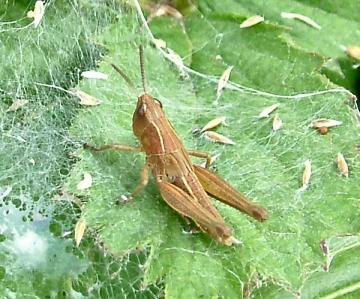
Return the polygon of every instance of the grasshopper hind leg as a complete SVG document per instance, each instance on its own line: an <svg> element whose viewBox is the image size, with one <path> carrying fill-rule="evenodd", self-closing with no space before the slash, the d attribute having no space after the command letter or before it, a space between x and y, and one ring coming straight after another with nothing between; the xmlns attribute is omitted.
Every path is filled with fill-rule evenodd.
<svg viewBox="0 0 360 299"><path fill-rule="evenodd" d="M264 221L268 218L268 214L265 209L251 202L242 194L236 190L231 186L224 180L213 172L205 168L195 165L194 166L195 173L204 189L209 195L228 205L233 207L239 210L260 221Z"/></svg>
<svg viewBox="0 0 360 299"><path fill-rule="evenodd" d="M158 183L161 195L168 205L176 211L181 215L189 218L194 221L199 228L210 235L219 242L229 246L238 242L232 235L231 229L223 222L221 222L210 214L188 194L184 191L178 187L168 182L164 181L158 180Z"/></svg>

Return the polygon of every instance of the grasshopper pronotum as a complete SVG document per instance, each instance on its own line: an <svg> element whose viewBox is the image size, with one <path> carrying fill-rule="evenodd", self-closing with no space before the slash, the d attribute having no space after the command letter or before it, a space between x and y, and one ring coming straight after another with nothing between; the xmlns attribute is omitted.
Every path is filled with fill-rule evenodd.
<svg viewBox="0 0 360 299"><path fill-rule="evenodd" d="M121 151L146 152L146 163L141 173L141 180L139 184L131 194L133 198L147 185L149 172L152 171L163 198L167 204L181 215L192 220L202 230L218 241L226 245L232 245L238 241L232 236L232 231L225 223L222 217L209 199L209 195L251 216L260 221L267 220L266 210L248 201L245 196L238 192L224 180L208 169L210 159L210 155L204 152L185 149L180 139L164 113L161 102L147 93L144 66L143 50L140 45L140 63L143 89L144 93L138 98L136 109L133 115L133 131L142 145L137 147L120 144L112 144L96 147L89 145L85 146L95 151L101 151L109 149ZM205 168L193 164L188 155L204 158L207 162ZM112 65L121 75L133 90L135 90L134 84L118 67Z"/></svg>

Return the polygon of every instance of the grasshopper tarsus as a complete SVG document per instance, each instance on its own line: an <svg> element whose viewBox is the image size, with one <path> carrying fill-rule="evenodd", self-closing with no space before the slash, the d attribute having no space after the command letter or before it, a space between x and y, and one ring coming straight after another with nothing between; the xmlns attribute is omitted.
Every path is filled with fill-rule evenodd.
<svg viewBox="0 0 360 299"><path fill-rule="evenodd" d="M118 205L122 205L127 204L132 201L133 201L134 198L133 198L131 194L127 195L122 195L116 200L116 204Z"/></svg>
<svg viewBox="0 0 360 299"><path fill-rule="evenodd" d="M93 149L94 147L94 146L88 143L83 143L83 145L82 145L84 149Z"/></svg>
<svg viewBox="0 0 360 299"><path fill-rule="evenodd" d="M257 219L258 221L262 222L268 219L268 215L267 211L263 208L258 206L253 206L250 212L251 213L253 218Z"/></svg>

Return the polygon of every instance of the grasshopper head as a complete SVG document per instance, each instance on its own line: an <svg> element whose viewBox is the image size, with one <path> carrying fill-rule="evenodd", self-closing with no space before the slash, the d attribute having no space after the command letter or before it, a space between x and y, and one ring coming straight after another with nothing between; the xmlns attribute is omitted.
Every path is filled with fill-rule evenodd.
<svg viewBox="0 0 360 299"><path fill-rule="evenodd" d="M135 135L139 138L141 137L143 133L150 124L156 125L161 119L165 117L164 113L162 109L162 104L160 101L145 93L138 98L136 109L133 115L133 130Z"/></svg>
<svg viewBox="0 0 360 299"><path fill-rule="evenodd" d="M137 106L135 111L133 115L133 131L135 135L140 139L138 140L143 140L141 137L146 129L152 124L155 129L157 130L159 124L165 116L162 109L162 105L160 101L154 98L147 93L145 73L144 62L144 55L142 46L140 44L139 48L140 60L140 67L141 73L142 83L144 94L138 97ZM137 94L135 86L126 74L118 67L112 63L113 68L120 74L127 83L131 89L134 94ZM148 130L149 135L154 131L152 130ZM151 136L147 136L151 142Z"/></svg>

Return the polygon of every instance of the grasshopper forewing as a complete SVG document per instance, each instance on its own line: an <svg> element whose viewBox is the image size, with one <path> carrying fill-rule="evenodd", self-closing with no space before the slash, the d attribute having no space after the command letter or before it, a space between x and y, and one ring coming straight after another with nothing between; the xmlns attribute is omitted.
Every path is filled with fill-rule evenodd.
<svg viewBox="0 0 360 299"><path fill-rule="evenodd" d="M96 151L111 149L123 151L140 151L146 153L146 163L141 173L141 182L130 195L134 197L147 185L149 171L151 171L159 187L161 195L168 205L181 215L194 221L199 228L221 243L232 246L237 241L232 235L232 231L212 204L208 196L209 195L251 216L260 221L267 219L267 214L266 210L248 201L245 196L238 192L225 181L214 173L207 169L211 157L207 153L190 150L186 150L171 124L164 113L161 102L147 93L145 81L143 51L140 45L140 63L144 93L138 99L136 108L133 117L133 132L142 145L138 147L119 144L105 145L98 148L90 145L86 146ZM188 155L200 157L207 159L207 163L205 168L193 165ZM114 67L134 90L134 86L130 80L118 67Z"/></svg>

